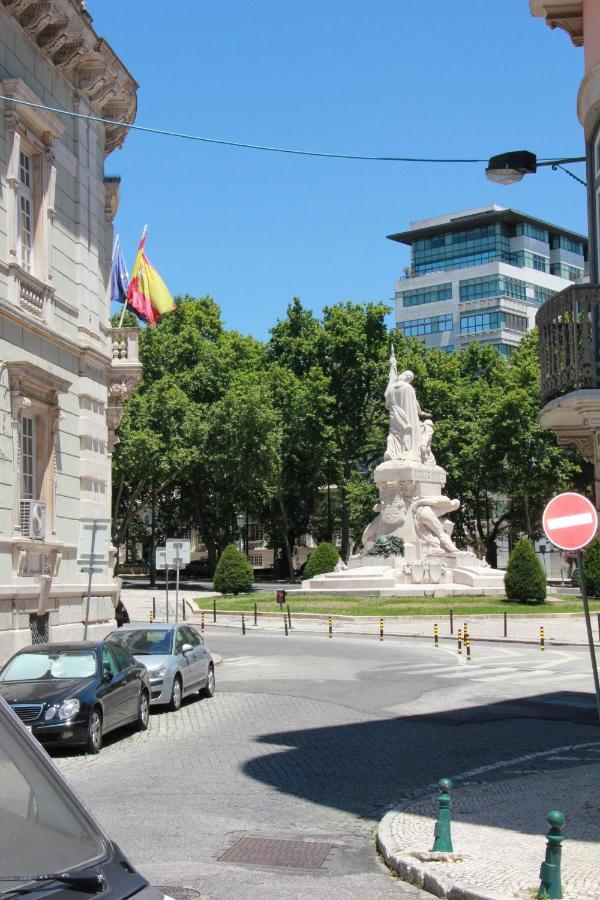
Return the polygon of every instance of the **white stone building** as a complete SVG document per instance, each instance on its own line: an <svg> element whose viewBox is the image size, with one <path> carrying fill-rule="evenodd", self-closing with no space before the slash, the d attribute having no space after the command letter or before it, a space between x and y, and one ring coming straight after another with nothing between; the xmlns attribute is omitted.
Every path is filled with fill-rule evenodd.
<svg viewBox="0 0 600 900"><path fill-rule="evenodd" d="M126 130L0 100L0 662L18 648L38 639L65 640L82 638L87 579L78 550L81 528L96 519L101 526L110 521L111 457L123 403L140 377L135 329L110 329L108 286L113 234L112 223L118 204L119 179L104 177L104 159L126 139ZM137 83L104 40L96 34L82 0L4 0L0 5L0 94L6 97L121 121L134 121ZM89 636L100 635L111 623L119 586L112 576L112 561L105 557L93 577Z"/></svg>

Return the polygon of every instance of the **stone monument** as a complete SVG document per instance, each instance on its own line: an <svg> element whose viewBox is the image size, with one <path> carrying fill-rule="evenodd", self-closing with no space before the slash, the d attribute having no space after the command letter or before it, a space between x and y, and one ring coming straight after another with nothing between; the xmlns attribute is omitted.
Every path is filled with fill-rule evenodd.
<svg viewBox="0 0 600 900"><path fill-rule="evenodd" d="M493 569L472 552L458 549L452 539L453 523L446 517L459 508L461 502L443 495L447 472L437 464L431 448L434 431L433 421L420 408L413 385L413 372L407 371L398 374L394 349L392 345L388 383L385 394L385 404L389 414L389 430L384 460L374 471L374 480L379 492L379 500L374 509L376 516L364 531L361 551L330 573L304 581L302 591L377 593L382 595L467 594L504 594L504 573Z"/></svg>

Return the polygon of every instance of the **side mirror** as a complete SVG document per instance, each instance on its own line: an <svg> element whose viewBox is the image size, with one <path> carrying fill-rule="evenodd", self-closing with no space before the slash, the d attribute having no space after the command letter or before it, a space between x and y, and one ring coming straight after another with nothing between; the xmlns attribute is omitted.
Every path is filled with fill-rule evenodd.
<svg viewBox="0 0 600 900"><path fill-rule="evenodd" d="M109 669L105 669L103 673L102 682L107 683L111 681L113 677L113 672Z"/></svg>
<svg viewBox="0 0 600 900"><path fill-rule="evenodd" d="M181 650L183 654L187 654L189 652L193 651L194 648L188 643L184 643L186 644L183 644Z"/></svg>

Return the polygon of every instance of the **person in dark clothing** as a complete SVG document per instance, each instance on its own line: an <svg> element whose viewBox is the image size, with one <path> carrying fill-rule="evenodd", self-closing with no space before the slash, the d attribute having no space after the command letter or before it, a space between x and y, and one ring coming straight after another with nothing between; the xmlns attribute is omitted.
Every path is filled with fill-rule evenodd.
<svg viewBox="0 0 600 900"><path fill-rule="evenodd" d="M130 621L129 614L120 598L115 609L115 618L117 623L117 627L120 627L125 624L128 624Z"/></svg>

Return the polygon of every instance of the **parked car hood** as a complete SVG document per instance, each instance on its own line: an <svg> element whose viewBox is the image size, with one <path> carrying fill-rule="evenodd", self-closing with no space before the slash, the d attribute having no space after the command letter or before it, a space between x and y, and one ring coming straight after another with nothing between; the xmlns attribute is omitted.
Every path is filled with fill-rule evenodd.
<svg viewBox="0 0 600 900"><path fill-rule="evenodd" d="M91 683L93 679L70 679L46 681L20 681L0 683L0 693L8 703L48 703L53 704L75 696Z"/></svg>
<svg viewBox="0 0 600 900"><path fill-rule="evenodd" d="M148 671L155 670L164 664L169 665L173 658L170 654L160 655L152 654L136 654L135 657L136 661L146 667Z"/></svg>

